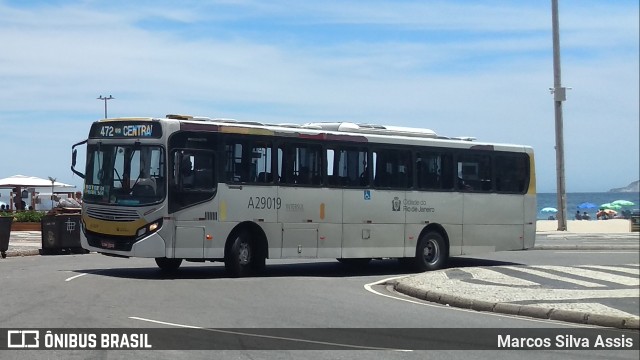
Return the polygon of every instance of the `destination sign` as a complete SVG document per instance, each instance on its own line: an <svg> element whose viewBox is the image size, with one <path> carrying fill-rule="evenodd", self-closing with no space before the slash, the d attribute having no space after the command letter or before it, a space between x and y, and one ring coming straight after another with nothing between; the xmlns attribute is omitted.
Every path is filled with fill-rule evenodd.
<svg viewBox="0 0 640 360"><path fill-rule="evenodd" d="M162 130L160 125L158 122L144 121L133 122L127 121L119 121L115 122L102 122L94 123L91 128L90 135L91 138L160 138L162 135Z"/></svg>

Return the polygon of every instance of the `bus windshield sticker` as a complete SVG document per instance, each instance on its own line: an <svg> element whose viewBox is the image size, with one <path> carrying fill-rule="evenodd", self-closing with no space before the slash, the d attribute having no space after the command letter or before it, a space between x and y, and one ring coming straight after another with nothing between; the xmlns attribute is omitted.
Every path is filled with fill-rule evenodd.
<svg viewBox="0 0 640 360"><path fill-rule="evenodd" d="M104 194L105 187L101 185L85 185L85 194L90 195L92 195L103 196Z"/></svg>
<svg viewBox="0 0 640 360"><path fill-rule="evenodd" d="M371 195L370 190L364 190L364 200L371 200Z"/></svg>

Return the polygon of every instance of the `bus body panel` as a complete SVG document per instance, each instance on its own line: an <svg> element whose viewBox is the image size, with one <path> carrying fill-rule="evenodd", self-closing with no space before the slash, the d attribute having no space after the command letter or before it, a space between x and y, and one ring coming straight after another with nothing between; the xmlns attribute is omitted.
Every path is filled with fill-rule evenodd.
<svg viewBox="0 0 640 360"><path fill-rule="evenodd" d="M320 223L318 229L318 258L340 258L342 255L342 224L338 223Z"/></svg>
<svg viewBox="0 0 640 360"><path fill-rule="evenodd" d="M278 199L278 188L274 186L231 185L223 183L219 185L216 197L223 204L223 209L219 209L220 217L221 221L241 222L247 220L251 221L273 223L278 222L278 216L277 207L282 205Z"/></svg>
<svg viewBox="0 0 640 360"><path fill-rule="evenodd" d="M484 224L482 225L468 224L463 225L463 238L468 241L464 242L462 251L462 255L478 254L499 251L522 249L523 225L512 225Z"/></svg>
<svg viewBox="0 0 640 360"><path fill-rule="evenodd" d="M204 257L205 227L203 226L198 226L198 222L194 221L176 221L175 234L175 239L174 258L189 258L200 259Z"/></svg>
<svg viewBox="0 0 640 360"><path fill-rule="evenodd" d="M451 256L458 256L463 255L463 224L441 224L445 230L449 240L450 245L449 254Z"/></svg>
<svg viewBox="0 0 640 360"><path fill-rule="evenodd" d="M370 258L393 257L402 257L404 253L404 224L343 224L343 231L344 236L343 241L342 258Z"/></svg>
<svg viewBox="0 0 640 360"><path fill-rule="evenodd" d="M405 212L403 208L405 199L405 191L393 190L359 189L353 189L351 190L344 190L343 211L343 222L347 224L405 224Z"/></svg>
<svg viewBox="0 0 640 360"><path fill-rule="evenodd" d="M343 211L344 217L343 232L344 230L342 258L353 257L360 258L381 257L402 257L404 253L404 237L405 212L403 208L405 197L405 191L363 189L344 190Z"/></svg>
<svg viewBox="0 0 640 360"><path fill-rule="evenodd" d="M318 223L283 223L282 258L316 258L318 253Z"/></svg>
<svg viewBox="0 0 640 360"><path fill-rule="evenodd" d="M529 172L531 175L529 181L529 187L526 194L524 196L524 211L525 217L524 221L525 231L524 244L523 248L528 249L533 248L535 243L537 212L537 205L535 167L535 157L532 149L526 148L525 150L529 157L530 168Z"/></svg>
<svg viewBox="0 0 640 360"><path fill-rule="evenodd" d="M463 254L470 254L505 250L522 249L524 238L524 199L523 195L465 193L464 197L463 238Z"/></svg>

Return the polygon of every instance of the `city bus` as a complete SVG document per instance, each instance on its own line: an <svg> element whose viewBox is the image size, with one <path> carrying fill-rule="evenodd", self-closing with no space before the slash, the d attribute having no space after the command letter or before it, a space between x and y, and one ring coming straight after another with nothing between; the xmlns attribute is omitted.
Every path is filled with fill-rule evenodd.
<svg viewBox="0 0 640 360"><path fill-rule="evenodd" d="M221 261L231 276L237 277L258 273L265 269L266 259L333 259L355 266L363 266L373 259L397 259L419 271L442 269L450 257L508 250L525 250L535 245L536 202L534 154L530 146L479 142L475 139L446 137L428 129L343 122L325 122L302 124L272 124L181 115L168 115L164 118L119 118L98 120L92 124L87 139L72 146L71 170L84 179L81 244L87 250L113 256L153 258L160 270L176 271L183 261ZM85 144L86 148L86 166L83 172L76 169L77 147Z"/></svg>

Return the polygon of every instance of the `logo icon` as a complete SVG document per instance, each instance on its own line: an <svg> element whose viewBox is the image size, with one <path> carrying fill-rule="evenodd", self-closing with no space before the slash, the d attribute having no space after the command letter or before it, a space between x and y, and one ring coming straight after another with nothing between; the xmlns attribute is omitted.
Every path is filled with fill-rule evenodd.
<svg viewBox="0 0 640 360"><path fill-rule="evenodd" d="M392 210L395 211L400 211L401 207L401 202L399 198L398 197L394 197L394 198L392 201Z"/></svg>
<svg viewBox="0 0 640 360"><path fill-rule="evenodd" d="M39 330L8 330L7 341L7 348L39 348Z"/></svg>
<svg viewBox="0 0 640 360"><path fill-rule="evenodd" d="M69 232L73 232L75 230L76 224L75 222L70 219L69 219L65 222L66 226L66 230Z"/></svg>

